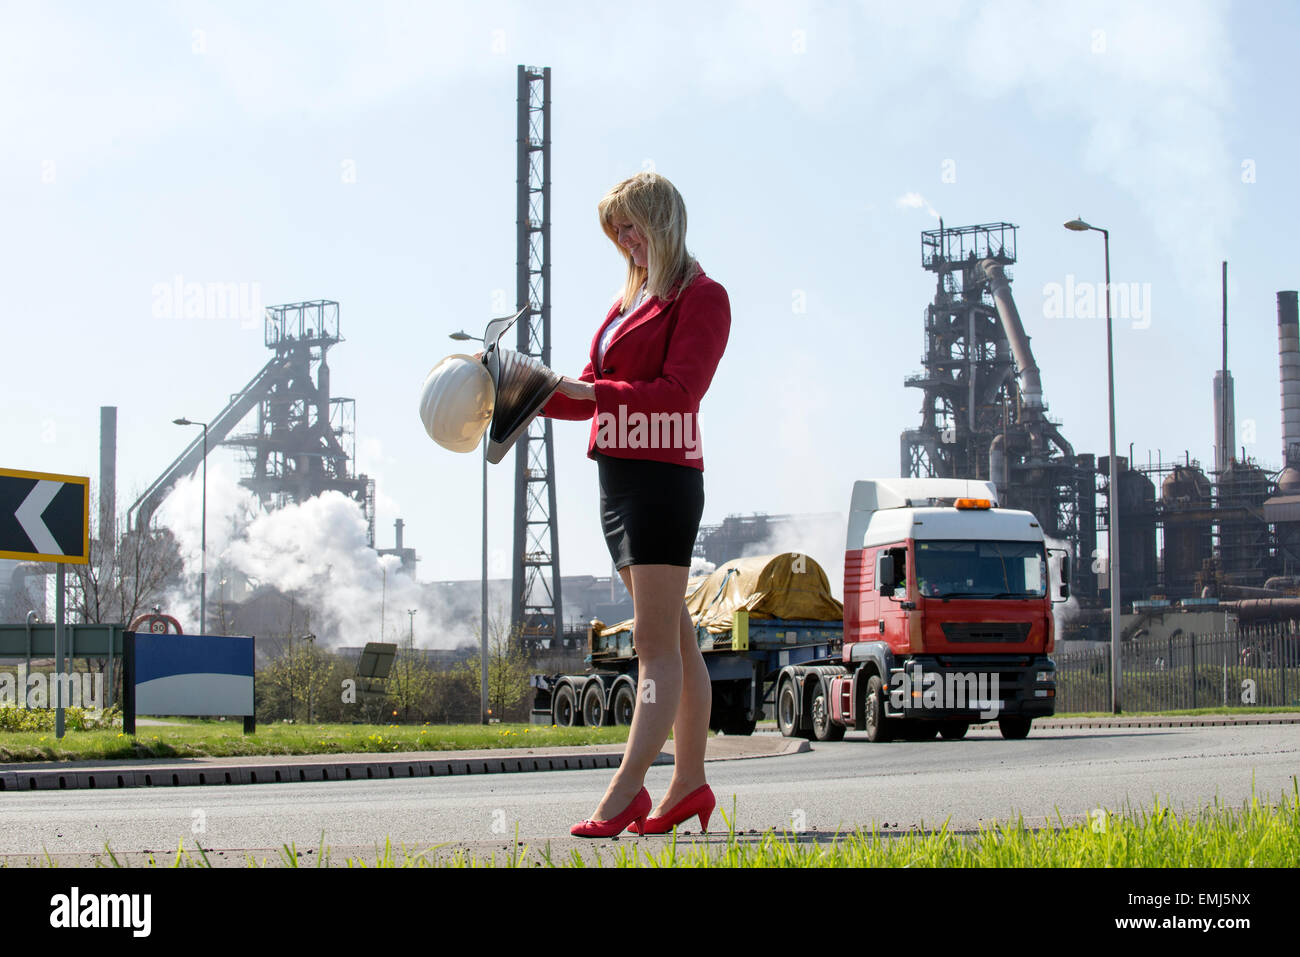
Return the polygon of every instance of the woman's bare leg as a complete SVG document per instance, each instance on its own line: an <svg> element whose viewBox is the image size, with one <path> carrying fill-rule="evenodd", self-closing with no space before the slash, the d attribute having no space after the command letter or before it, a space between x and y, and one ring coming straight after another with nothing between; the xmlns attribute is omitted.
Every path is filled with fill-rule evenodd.
<svg viewBox="0 0 1300 957"><path fill-rule="evenodd" d="M668 789L652 812L653 816L661 816L689 794L706 783L704 764L711 710L711 683L691 619L683 602L680 615L680 652L683 669L682 690L676 718L673 727L674 749L674 773Z"/></svg>
<svg viewBox="0 0 1300 957"><path fill-rule="evenodd" d="M677 717L683 682L680 617L684 609L683 599L688 572L685 566L659 565L635 565L630 567L631 591L634 605L634 642L638 663L639 681L637 700L624 757L594 815L594 820L607 820L621 813L629 804L643 785L645 774L660 752Z"/></svg>

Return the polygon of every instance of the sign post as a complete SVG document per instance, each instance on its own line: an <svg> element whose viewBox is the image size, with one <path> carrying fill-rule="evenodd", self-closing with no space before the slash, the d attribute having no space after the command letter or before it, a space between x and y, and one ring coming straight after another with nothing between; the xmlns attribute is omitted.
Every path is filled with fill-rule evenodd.
<svg viewBox="0 0 1300 957"><path fill-rule="evenodd" d="M89 563L89 478L0 468L0 558L56 563L55 675L54 680L55 731L58 738L64 735L63 689L66 685L65 668L65 565Z"/></svg>

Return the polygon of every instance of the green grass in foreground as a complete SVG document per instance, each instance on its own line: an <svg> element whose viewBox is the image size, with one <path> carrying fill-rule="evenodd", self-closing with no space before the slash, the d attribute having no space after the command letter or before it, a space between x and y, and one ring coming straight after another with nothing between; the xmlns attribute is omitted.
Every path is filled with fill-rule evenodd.
<svg viewBox="0 0 1300 957"><path fill-rule="evenodd" d="M254 735L244 735L241 721L177 720L177 725L138 725L134 739L115 729L69 732L60 740L51 732L0 732L0 762L30 762L50 760L127 759L170 757L205 757L461 750L491 748L546 747L620 743L627 741L628 727L574 728L520 724L464 725L373 725L327 724L305 725L271 724L260 726Z"/></svg>
<svg viewBox="0 0 1300 957"><path fill-rule="evenodd" d="M516 843L516 852L483 860L460 852L440 857L440 846L421 849L395 848L387 840L372 859L349 858L335 862L323 840L318 852L304 858L315 866L381 867L431 867L537 866L558 867L993 867L1038 868L1141 867L1151 868L1294 867L1300 862L1300 788L1293 776L1293 790L1274 805L1255 797L1238 809L1216 803L1197 814L1180 817L1156 801L1151 808L1093 815L1075 824L1047 821L1037 830L1022 821L981 827L977 834L952 834L946 824L936 832L885 836L873 830L833 836L767 832L760 836L736 834L733 815L720 811L730 831L707 843L692 844L626 837L627 844L603 855L594 847L590 858L576 849L563 856ZM161 864L177 867L210 867L206 852L181 848ZM301 867L304 860L296 846L286 845L270 866ZM109 865L122 865L106 844L105 853Z"/></svg>

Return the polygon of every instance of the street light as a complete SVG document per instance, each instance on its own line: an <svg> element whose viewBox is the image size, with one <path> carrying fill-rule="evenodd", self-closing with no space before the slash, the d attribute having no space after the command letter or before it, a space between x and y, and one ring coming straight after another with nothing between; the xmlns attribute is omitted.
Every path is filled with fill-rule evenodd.
<svg viewBox="0 0 1300 957"><path fill-rule="evenodd" d="M1121 659L1120 652L1121 633L1120 618L1120 563L1118 525L1118 505L1119 491L1117 480L1114 373L1113 368L1113 341L1110 293L1109 236L1108 230L1092 226L1079 217L1064 223L1065 228L1081 232L1090 230L1100 232L1104 238L1109 420L1108 566L1111 613L1111 678L1112 712L1118 715L1121 711L1120 688Z"/></svg>
<svg viewBox="0 0 1300 957"><path fill-rule="evenodd" d="M201 536L202 563L200 593L200 619L199 634L206 633L206 463L208 423L192 421L186 418L176 418L173 423L182 426L198 425L203 427L203 478Z"/></svg>
<svg viewBox="0 0 1300 957"><path fill-rule="evenodd" d="M488 645L487 641L488 621L488 524L487 501L487 453L489 432L485 432L483 440L482 483L482 557L481 590L481 699L480 704L481 724L489 724L488 675ZM450 338L457 341L478 341L485 344L483 338L473 336L463 331L450 334Z"/></svg>

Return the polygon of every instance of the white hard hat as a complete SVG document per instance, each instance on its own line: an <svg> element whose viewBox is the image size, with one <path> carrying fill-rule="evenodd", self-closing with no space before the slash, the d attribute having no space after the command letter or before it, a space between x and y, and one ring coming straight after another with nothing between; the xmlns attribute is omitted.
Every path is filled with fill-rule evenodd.
<svg viewBox="0 0 1300 957"><path fill-rule="evenodd" d="M469 355L455 354L442 359L427 375L421 394L420 413L423 424L430 437L441 446L455 452L471 452L477 447L492 420L495 398L495 388L490 374L482 362Z"/></svg>

